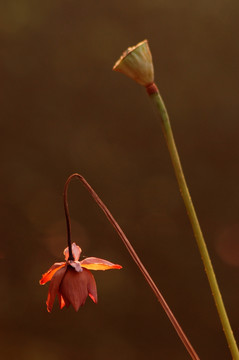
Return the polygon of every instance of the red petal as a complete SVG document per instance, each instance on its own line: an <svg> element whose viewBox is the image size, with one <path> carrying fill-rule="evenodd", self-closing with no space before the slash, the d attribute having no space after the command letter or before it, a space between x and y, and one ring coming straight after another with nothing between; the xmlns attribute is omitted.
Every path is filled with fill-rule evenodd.
<svg viewBox="0 0 239 360"><path fill-rule="evenodd" d="M94 257L90 257L80 261L81 267L91 270L102 270L117 269L121 269L122 267L121 265L115 264L103 259L98 258Z"/></svg>
<svg viewBox="0 0 239 360"><path fill-rule="evenodd" d="M60 262L62 263L55 263L47 272L43 274L41 280L39 281L41 285L42 285L51 280L53 276L58 270L64 266L65 266L65 262Z"/></svg>
<svg viewBox="0 0 239 360"><path fill-rule="evenodd" d="M95 303L99 302L98 301L97 290L96 283L94 277L91 273L90 271L86 270L83 271L87 271L89 275L88 277L89 279L88 284L88 288L89 296L93 301Z"/></svg>
<svg viewBox="0 0 239 360"><path fill-rule="evenodd" d="M49 288L48 295L46 303L48 312L52 312L51 311L53 307L54 301L57 294L58 292L59 294L59 288L63 278L67 269L67 267L65 266L60 269L61 270L56 271L50 283Z"/></svg>
<svg viewBox="0 0 239 360"><path fill-rule="evenodd" d="M97 300L97 295L95 282L92 274L84 268L82 272L77 272L69 266L62 282L59 290L66 304L69 303L74 307L75 311L78 311L80 306L84 305L89 292L96 302Z"/></svg>
<svg viewBox="0 0 239 360"><path fill-rule="evenodd" d="M64 300L61 294L58 292L58 297L60 309L61 309L66 305Z"/></svg>

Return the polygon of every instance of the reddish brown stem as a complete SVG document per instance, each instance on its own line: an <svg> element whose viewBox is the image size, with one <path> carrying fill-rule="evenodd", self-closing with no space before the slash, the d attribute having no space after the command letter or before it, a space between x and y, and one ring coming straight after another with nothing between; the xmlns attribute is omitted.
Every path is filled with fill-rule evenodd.
<svg viewBox="0 0 239 360"><path fill-rule="evenodd" d="M133 247L129 241L121 228L108 209L93 189L84 178L84 177L77 173L73 173L67 180L65 184L64 191L64 205L67 225L68 241L69 251L69 255L72 255L71 248L71 227L69 213L68 203L67 198L67 194L68 186L71 180L75 177L79 179L83 184L91 195L95 201L100 207L104 213L119 235L127 249L153 291L168 317L175 329L181 340L186 348L192 359L196 360L200 360L194 349L183 331L165 300L161 293L144 266L135 251Z"/></svg>
<svg viewBox="0 0 239 360"><path fill-rule="evenodd" d="M66 220L67 230L67 240L69 252L69 256L68 260L74 260L71 243L71 225L69 212L68 201L68 187L69 183L73 177L74 177L78 174L72 174L67 180L64 187L64 191L63 195L64 201L64 207Z"/></svg>

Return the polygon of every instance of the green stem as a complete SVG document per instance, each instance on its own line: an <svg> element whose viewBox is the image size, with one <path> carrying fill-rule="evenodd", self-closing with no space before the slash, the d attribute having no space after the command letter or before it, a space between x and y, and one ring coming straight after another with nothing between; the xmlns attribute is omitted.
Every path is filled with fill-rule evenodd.
<svg viewBox="0 0 239 360"><path fill-rule="evenodd" d="M217 309L222 325L232 356L234 360L239 360L239 354L238 349L231 327L224 305L217 281L206 245L194 207L191 198L185 179L180 160L174 139L167 110L158 90L155 84L152 84L149 89L147 89L151 99L161 115L163 130L177 179L179 186L194 233L199 249L205 268L205 269L216 305Z"/></svg>

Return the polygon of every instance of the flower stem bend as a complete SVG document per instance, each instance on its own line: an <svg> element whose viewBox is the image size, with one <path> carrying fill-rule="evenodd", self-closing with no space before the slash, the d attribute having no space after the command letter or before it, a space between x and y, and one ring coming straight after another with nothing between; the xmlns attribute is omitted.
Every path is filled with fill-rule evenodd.
<svg viewBox="0 0 239 360"><path fill-rule="evenodd" d="M73 178L77 178L81 181L92 197L99 206L106 216L120 237L127 249L133 259L145 278L164 310L175 329L182 342L193 360L200 360L194 349L176 319L164 298L139 258L130 242L127 238L123 231L106 206L99 197L83 176L77 173L73 173L75 174L70 175L65 184L64 191L64 206L66 218L68 239L69 255L69 259L72 255L71 244L71 228L69 212L67 196L68 185Z"/></svg>
<svg viewBox="0 0 239 360"><path fill-rule="evenodd" d="M197 243L205 268L205 269L216 305L217 309L222 325L232 356L234 360L239 360L239 354L238 349L231 327L225 308L218 284L203 235L200 226L190 195L186 182L180 160L176 146L167 110L157 87L154 83L145 88L147 91L153 103L156 107L161 117L163 130L166 141L179 186L181 194L183 198L188 216L190 220Z"/></svg>

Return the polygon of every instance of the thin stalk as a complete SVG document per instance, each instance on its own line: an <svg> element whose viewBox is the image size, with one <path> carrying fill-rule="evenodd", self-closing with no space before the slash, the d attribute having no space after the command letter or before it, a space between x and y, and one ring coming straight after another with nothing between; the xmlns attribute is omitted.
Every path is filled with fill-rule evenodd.
<svg viewBox="0 0 239 360"><path fill-rule="evenodd" d="M68 260L73 260L74 262L73 252L72 254L71 237L71 226L69 210L68 203L68 189L69 183L71 180L73 176L70 176L67 180L64 187L63 197L64 201L64 208L66 221L67 229L67 240L69 253L69 257Z"/></svg>
<svg viewBox="0 0 239 360"><path fill-rule="evenodd" d="M64 204L67 226L69 250L70 255L71 244L71 240L70 238L71 228L67 196L68 186L71 180L76 177L81 181L92 197L99 206L106 216L122 240L128 251L148 283L164 310L175 329L182 342L193 360L200 360L194 349L183 331L164 298L141 261L138 256L130 242L127 238L123 231L106 206L99 197L82 175L77 173L70 175L65 184L64 191Z"/></svg>
<svg viewBox="0 0 239 360"><path fill-rule="evenodd" d="M239 354L238 349L231 327L225 308L220 291L213 268L207 248L191 198L186 182L176 146L167 110L156 85L152 83L147 89L149 95L153 103L156 107L161 117L163 130L166 141L173 165L180 190L182 196L185 204L188 216L190 220L197 243L204 265L211 289L226 338L233 358L235 360L239 360Z"/></svg>

